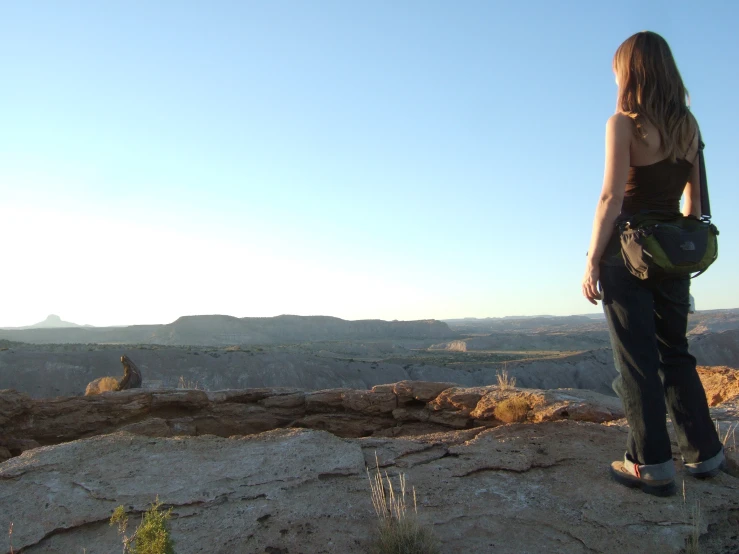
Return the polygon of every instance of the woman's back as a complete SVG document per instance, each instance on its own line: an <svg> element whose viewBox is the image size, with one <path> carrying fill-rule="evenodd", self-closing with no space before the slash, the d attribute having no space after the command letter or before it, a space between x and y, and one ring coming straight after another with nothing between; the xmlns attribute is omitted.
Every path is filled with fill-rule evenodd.
<svg viewBox="0 0 739 554"><path fill-rule="evenodd" d="M691 116L691 125L693 129L689 135L689 143L677 145L679 154L674 162L664 152L660 135L656 127L647 121L641 123L641 132L645 134L643 138L634 134L630 147L630 164L621 215L628 216L644 211L679 212L681 198L686 185L690 178L693 167L691 160L695 160L698 147L697 125Z"/></svg>
<svg viewBox="0 0 739 554"><path fill-rule="evenodd" d="M667 157L664 151L660 134L657 128L650 121L641 121L640 126L643 134L643 138L637 137L635 134L631 142L630 150L631 166L645 166L659 162L663 160ZM690 120L690 128L687 134L689 139L686 143L677 145L677 148L679 153L678 158L683 157L690 160L694 158L698 148L697 123L691 115Z"/></svg>

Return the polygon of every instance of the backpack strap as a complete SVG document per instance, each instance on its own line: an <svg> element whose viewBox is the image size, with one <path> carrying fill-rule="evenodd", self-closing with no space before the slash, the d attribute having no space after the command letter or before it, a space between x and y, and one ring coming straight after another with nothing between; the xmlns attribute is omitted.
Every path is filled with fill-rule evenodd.
<svg viewBox="0 0 739 554"><path fill-rule="evenodd" d="M711 217L710 201L709 197L705 163L703 149L704 151L705 145L702 140L702 137L699 130L698 138L699 142L698 151L700 178L701 217L710 221Z"/></svg>

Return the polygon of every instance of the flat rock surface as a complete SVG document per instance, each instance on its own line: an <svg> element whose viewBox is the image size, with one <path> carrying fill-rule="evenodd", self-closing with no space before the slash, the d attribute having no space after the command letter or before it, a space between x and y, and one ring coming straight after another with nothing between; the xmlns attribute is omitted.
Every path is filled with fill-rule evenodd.
<svg viewBox="0 0 739 554"><path fill-rule="evenodd" d="M14 524L13 542L16 552L109 554L120 550L120 539L107 521L116 505L124 504L133 524L157 495L164 505L174 507L171 527L177 553L272 553L295 554L368 552L377 519L372 509L366 467L378 462L393 480L401 471L417 494L419 519L433 530L444 553L679 553L691 529L690 510L700 501L704 554L739 552L739 480L724 473L708 482L685 478L685 497L657 498L617 485L608 478L607 465L622 456L626 433L624 425L566 421L467 429L399 439L375 437L344 440L321 430L283 429L246 437L147 437L121 432L30 450L0 465L0 530Z"/></svg>

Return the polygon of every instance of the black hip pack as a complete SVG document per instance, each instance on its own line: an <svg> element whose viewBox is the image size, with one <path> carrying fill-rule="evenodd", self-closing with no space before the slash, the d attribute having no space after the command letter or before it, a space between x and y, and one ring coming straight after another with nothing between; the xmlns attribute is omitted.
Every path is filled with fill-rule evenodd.
<svg viewBox="0 0 739 554"><path fill-rule="evenodd" d="M641 279L646 279L651 277L664 278L696 277L706 271L718 256L718 239L719 231L711 221L710 209L703 151L705 146L699 134L699 149L698 156L700 168L701 218L658 212L642 212L620 223L618 229L620 235L621 251L627 269L635 276Z"/></svg>

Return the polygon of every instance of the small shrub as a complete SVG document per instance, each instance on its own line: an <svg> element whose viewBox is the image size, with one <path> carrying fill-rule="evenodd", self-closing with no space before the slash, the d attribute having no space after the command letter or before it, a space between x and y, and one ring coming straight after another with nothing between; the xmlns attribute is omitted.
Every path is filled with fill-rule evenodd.
<svg viewBox="0 0 739 554"><path fill-rule="evenodd" d="M507 398L497 404L494 410L494 416L499 420L506 423L510 423L526 421L530 406L528 401L522 396L516 396Z"/></svg>
<svg viewBox="0 0 739 554"><path fill-rule="evenodd" d="M413 512L409 513L406 498L407 494L405 474L399 475L399 494L395 489L389 476L385 473L384 480L379 468L379 463L376 457L376 471L373 477L367 468L367 473L370 484L373 506L378 519L378 535L372 549L373 554L436 554L440 552L434 537L428 529L420 524L417 517L417 506L415 489L412 489L413 503Z"/></svg>
<svg viewBox="0 0 739 554"><path fill-rule="evenodd" d="M171 516L172 507L166 511L160 511L161 503L157 497L155 501L143 515L141 524L130 537L125 534L128 524L128 517L122 505L115 509L110 520L110 525L118 524L118 533L122 535L123 549L123 554L174 554L173 542L171 538L167 523Z"/></svg>

